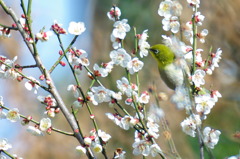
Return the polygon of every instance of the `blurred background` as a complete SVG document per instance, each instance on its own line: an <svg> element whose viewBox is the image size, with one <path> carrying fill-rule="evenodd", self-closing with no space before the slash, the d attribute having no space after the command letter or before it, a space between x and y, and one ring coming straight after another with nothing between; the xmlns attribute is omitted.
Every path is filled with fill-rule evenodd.
<svg viewBox="0 0 240 159"><path fill-rule="evenodd" d="M220 139L213 152L214 156L219 159L238 154L240 149L240 143L239 138L234 138L234 134L240 131L240 48L240 23L239 19L240 11L240 1L232 0L213 0L209 1L202 1L199 11L206 17L202 27L198 30L206 29L210 30L204 45L199 45L199 48L203 48L205 55L212 46L214 52L220 47L223 51L222 59L220 63L220 67L216 69L212 75L206 77L206 87L219 90L223 97L219 101L214 107L204 124L205 125L221 131ZM122 10L121 19L128 19L129 25L136 27L138 33L142 33L143 30L148 29L149 35L148 41L151 45L162 42L161 35L169 33L162 31L161 17L157 13L158 7L161 1L151 0L126 0L116 1L103 0L99 1L95 0L53 0L51 2L43 1L33 1L33 29L36 33L45 26L47 31L55 19L64 26L66 30L70 21L83 21L86 25L87 30L82 34L74 45L79 49L84 49L89 53L91 64L90 69L94 63L110 62L109 54L112 49L110 38L113 22L108 19L106 14L114 3ZM38 159L57 159L67 158L76 159L85 157L80 157L74 152L75 148L78 144L76 140L70 137L55 133L41 137L34 137L26 132L26 126L24 127L19 123L11 123L4 120L0 120L0 138L7 138L14 147L9 151L25 158ZM32 115L34 119L38 120L43 117L44 107L36 100L36 96L28 92L24 87L24 82L11 81L0 79L0 95L3 96L5 105L11 108L17 107L23 115ZM173 104L169 101L161 102L162 107L165 112L167 121L172 132L172 136L175 143L176 147L183 159L192 159L199 158L197 139L186 136L181 130L180 123L186 116L185 112L177 110ZM107 103L93 108L96 118L101 129L112 135L112 138L107 146L107 152L111 157L115 149L121 147L127 152L127 159L137 159L141 156L132 156L133 130L125 131L120 128L115 126L104 114L107 112L114 112ZM0 39L0 55L6 56L11 59L15 56L18 56L18 64L25 65L35 64L27 49L22 42L20 35L16 32L12 32L12 38L6 39ZM174 93L163 84L158 73L157 66L154 60L150 56L143 59L144 67L140 74L141 90L146 91L153 83L157 83L157 92L165 92L170 96ZM66 103L70 106L74 99L66 90L67 86L73 82L72 76L68 76L69 68L58 66L56 70L52 74L58 88ZM48 42L44 43L38 43L39 52L47 68L51 67L58 57L59 45L56 37L52 36ZM116 81L125 75L122 69L115 67L108 79L100 79L108 89L116 90ZM85 107L78 114L80 124L85 135L88 135L90 130L93 128ZM68 131L71 130L64 119L62 115L59 115L53 119L54 127ZM126 35L125 48L129 53L134 47L134 34L133 29ZM186 1L181 1L184 8L181 19L182 24L190 20L192 11L187 6ZM0 23L10 25L14 22L0 9ZM7 2L7 4L15 10L19 16L22 14L19 3L15 1ZM81 83L84 90L87 90L90 82L85 74L82 74ZM157 141L163 150L169 151L165 138L162 136ZM24 72L28 75L37 78L41 75L36 69L31 69ZM62 38L66 48L73 37L72 35L67 35ZM39 95L47 95L45 92L39 91ZM104 158L100 154L98 158Z"/></svg>

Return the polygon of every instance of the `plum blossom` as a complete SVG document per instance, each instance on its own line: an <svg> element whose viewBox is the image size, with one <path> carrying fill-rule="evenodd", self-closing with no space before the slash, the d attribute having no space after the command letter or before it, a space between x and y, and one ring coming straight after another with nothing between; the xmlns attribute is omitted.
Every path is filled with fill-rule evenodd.
<svg viewBox="0 0 240 159"><path fill-rule="evenodd" d="M120 49L111 51L110 53L110 57L113 63L117 65L121 65L120 66L125 68L125 66L126 68L128 63L131 59L131 56L123 49L122 48Z"/></svg>
<svg viewBox="0 0 240 159"><path fill-rule="evenodd" d="M14 109L9 110L6 116L7 119L12 122L16 122L20 120L20 116L19 111L17 108L12 108Z"/></svg>
<svg viewBox="0 0 240 159"><path fill-rule="evenodd" d="M93 96L94 100L98 103L106 102L110 102L111 100L111 91L107 89L102 86L97 86L99 87L92 87L91 90L93 92Z"/></svg>
<svg viewBox="0 0 240 159"><path fill-rule="evenodd" d="M86 154L86 148L85 148L81 146L77 146L76 149L77 152L81 155Z"/></svg>
<svg viewBox="0 0 240 159"><path fill-rule="evenodd" d="M30 126L27 128L27 132L28 132L33 135L36 136L44 136L43 132L37 128L32 126Z"/></svg>
<svg viewBox="0 0 240 159"><path fill-rule="evenodd" d="M13 79L13 80L17 78L19 76L19 72L18 74L14 69L15 64L14 64L17 59L17 56L15 56L12 60L8 59L4 56L0 56L0 78L9 79L7 78L12 79ZM3 61L4 63L4 64L2 63Z"/></svg>
<svg viewBox="0 0 240 159"><path fill-rule="evenodd" d="M201 124L201 120L199 115L194 115L194 114L192 115L184 120L184 121L181 122L181 126L183 131L184 132L188 135L193 136L191 137L195 137L197 126L199 126Z"/></svg>
<svg viewBox="0 0 240 159"><path fill-rule="evenodd" d="M98 132L98 136L101 137L101 138L105 143L109 141L111 137L110 135L99 129Z"/></svg>
<svg viewBox="0 0 240 159"><path fill-rule="evenodd" d="M144 64L142 61L141 61L136 57L134 58L130 61L128 62L127 67L128 70L130 74L134 74L136 72L140 71L142 68Z"/></svg>
<svg viewBox="0 0 240 159"><path fill-rule="evenodd" d="M11 148L12 148L12 145L8 143L7 139L0 139L0 152L2 150L6 151Z"/></svg>
<svg viewBox="0 0 240 159"><path fill-rule="evenodd" d="M127 34L125 33L130 31L130 27L128 23L127 25L128 20L126 19L124 19L120 21L116 21L113 26L114 26L114 28L112 34L115 38L124 39L126 35Z"/></svg>
<svg viewBox="0 0 240 159"><path fill-rule="evenodd" d="M210 149L214 149L214 146L218 143L219 139L219 137L221 133L219 130L215 130L209 127L205 127L203 131L203 140L206 146L210 148Z"/></svg>
<svg viewBox="0 0 240 159"><path fill-rule="evenodd" d="M42 131L47 131L51 126L51 119L47 118L44 118L40 120L39 130L40 129Z"/></svg>
<svg viewBox="0 0 240 159"><path fill-rule="evenodd" d="M174 3L170 0L164 0L166 1L162 1L159 6L158 13L160 16L165 16L163 17L170 18L172 15L172 3Z"/></svg>
<svg viewBox="0 0 240 159"><path fill-rule="evenodd" d="M148 30L144 30L143 33L138 36L139 40L138 43L138 47L140 51L139 53L141 58L143 58L143 57L148 55L148 49L150 48L150 44L146 41L148 37Z"/></svg>
<svg viewBox="0 0 240 159"><path fill-rule="evenodd" d="M179 31L180 25L179 20L178 22L178 18L177 16L173 16L169 18L165 18L162 20L163 28L166 32L167 31L171 30L172 33L177 33Z"/></svg>
<svg viewBox="0 0 240 159"><path fill-rule="evenodd" d="M80 35L81 34L86 30L85 25L83 22L75 22L73 21L69 23L68 32L71 34L76 35Z"/></svg>
<svg viewBox="0 0 240 159"><path fill-rule="evenodd" d="M205 115L209 114L211 110L215 104L215 102L214 98L212 98L210 94L203 94L205 95L201 95L195 96L196 110L198 112L203 113L201 114Z"/></svg>
<svg viewBox="0 0 240 159"><path fill-rule="evenodd" d="M197 69L192 77L192 80L194 83L196 87L200 87L200 86L205 84L204 76L206 75L205 71L198 69L198 71Z"/></svg>
<svg viewBox="0 0 240 159"><path fill-rule="evenodd" d="M25 88L30 91L33 91L35 95L36 93L37 95L37 92L39 87L38 83L39 84L41 83L34 78L33 77L29 77L30 80L25 83Z"/></svg>
<svg viewBox="0 0 240 159"><path fill-rule="evenodd" d="M135 155L139 155L148 156L150 153L150 147L148 142L144 140L139 140L135 141L132 145L133 149L134 147L133 154Z"/></svg>
<svg viewBox="0 0 240 159"><path fill-rule="evenodd" d="M197 34L197 36L199 39L201 43L205 43L205 38L208 34L208 30L207 29L203 29L200 33Z"/></svg>

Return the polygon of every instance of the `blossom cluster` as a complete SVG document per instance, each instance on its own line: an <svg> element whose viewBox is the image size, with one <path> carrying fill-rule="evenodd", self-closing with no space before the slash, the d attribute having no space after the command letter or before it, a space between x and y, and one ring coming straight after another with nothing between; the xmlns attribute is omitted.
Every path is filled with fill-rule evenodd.
<svg viewBox="0 0 240 159"><path fill-rule="evenodd" d="M202 127L202 120L205 120L218 100L222 95L216 90L208 90L203 87L205 83L204 78L206 74L211 75L215 67L219 67L218 64L221 58L222 51L219 47L215 53L211 53L207 59L203 59L202 56L203 49L196 49L198 39L200 43L205 43L205 38L208 34L208 30L204 28L201 32L196 32L198 26L202 26L203 22L206 17L196 10L200 5L200 1L192 0L187 0L188 4L193 10L192 19L186 23L186 24L183 28L183 34L185 37L186 41L192 45L187 45L183 42L181 42L174 37L169 37L163 36L165 44L170 47L174 52L178 58L181 58L187 62L185 63L181 62L180 68L181 67L188 77L191 85L192 90L190 91L186 88L187 86L186 84L182 86L182 85L176 88L175 93L172 97L172 101L176 103L177 107L181 109L185 109L190 116L188 117L181 123L182 129L185 133L195 138L197 130ZM177 0L166 0L160 3L158 12L160 16L164 16L163 23L163 29L166 31L170 31L175 34L179 31L180 25L177 18L181 15L181 11L182 7ZM205 127L202 133L203 137L203 141L207 147L213 149L217 143L219 139L220 131ZM192 74L186 67L185 64L191 65ZM193 92L194 96L193 98L190 97L190 92ZM191 102L191 99L195 100Z"/></svg>

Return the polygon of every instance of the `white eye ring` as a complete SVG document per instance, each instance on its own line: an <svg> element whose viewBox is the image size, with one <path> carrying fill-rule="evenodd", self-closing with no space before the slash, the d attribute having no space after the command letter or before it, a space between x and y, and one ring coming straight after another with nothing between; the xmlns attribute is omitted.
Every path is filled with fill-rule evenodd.
<svg viewBox="0 0 240 159"><path fill-rule="evenodd" d="M159 52L159 50L155 49L150 49L154 54L158 54Z"/></svg>

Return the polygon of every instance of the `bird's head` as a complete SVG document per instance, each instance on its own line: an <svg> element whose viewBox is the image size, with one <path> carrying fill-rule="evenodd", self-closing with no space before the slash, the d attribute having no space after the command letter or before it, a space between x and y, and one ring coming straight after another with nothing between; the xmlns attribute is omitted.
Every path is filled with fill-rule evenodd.
<svg viewBox="0 0 240 159"><path fill-rule="evenodd" d="M150 54L156 59L158 63L158 67L161 68L163 68L169 64L173 63L175 56L172 50L168 47L162 44L156 44L158 45L151 46L149 49Z"/></svg>

